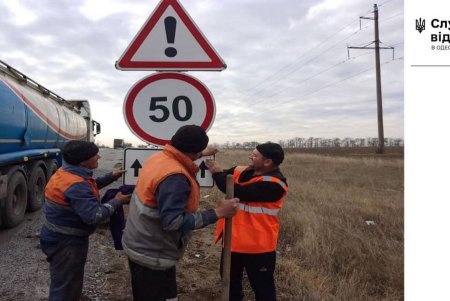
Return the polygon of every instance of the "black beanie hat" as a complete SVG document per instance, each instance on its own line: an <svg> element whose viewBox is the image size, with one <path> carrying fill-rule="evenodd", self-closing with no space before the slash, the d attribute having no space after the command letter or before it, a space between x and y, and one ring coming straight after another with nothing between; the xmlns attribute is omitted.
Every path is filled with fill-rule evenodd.
<svg viewBox="0 0 450 301"><path fill-rule="evenodd" d="M272 160L275 165L279 165L283 162L284 158L284 152L280 145L276 143L268 142L263 144L259 144L256 148L263 156L267 158Z"/></svg>
<svg viewBox="0 0 450 301"><path fill-rule="evenodd" d="M68 163L73 165L77 165L82 162L89 159L94 156L99 152L99 148L92 142L76 140L73 140L66 143L64 147L62 152L64 161Z"/></svg>
<svg viewBox="0 0 450 301"><path fill-rule="evenodd" d="M171 139L171 145L180 151L184 153L196 153L200 152L206 148L208 144L209 139L205 131L202 127L195 125L187 125L180 127Z"/></svg>

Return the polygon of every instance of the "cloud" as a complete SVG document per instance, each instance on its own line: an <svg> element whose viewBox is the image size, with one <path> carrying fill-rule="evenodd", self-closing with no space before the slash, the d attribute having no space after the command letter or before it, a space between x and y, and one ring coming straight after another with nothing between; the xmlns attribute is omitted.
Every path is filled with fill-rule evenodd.
<svg viewBox="0 0 450 301"><path fill-rule="evenodd" d="M365 20L359 29L359 16L370 16L374 4L368 0L330 1L262 0L235 0L219 1L194 0L182 2L184 7L203 33L229 67L221 72L187 72L205 84L215 97L216 113L214 124L209 132L213 142L257 140L261 141L287 139L296 136L348 137L367 136L376 137L376 99L374 57L373 50L350 50L350 60L346 45L360 46L373 42L373 21ZM94 118L102 124L102 134L98 136L99 141L111 145L114 138L122 138L135 144L140 142L127 127L122 111L122 105L127 92L139 80L152 71L119 71L113 66L160 1L131 0L126 2L116 0L94 1L57 1L43 0L27 2L5 1L0 4L5 16L0 19L1 32L0 37L1 60L5 61L64 98L90 100ZM395 61L390 51L381 51L382 77L385 114L385 132L403 137L403 59L403 1L393 0L380 7L380 39L386 45L395 45Z"/></svg>
<svg viewBox="0 0 450 301"><path fill-rule="evenodd" d="M334 11L338 9L342 9L344 3L345 5L346 1L340 0L326 0L318 3L310 7L308 10L307 19L312 19L317 18L324 15L329 15L329 13Z"/></svg>
<svg viewBox="0 0 450 301"><path fill-rule="evenodd" d="M37 18L37 14L31 9L26 6L22 5L19 1L3 1L2 5L6 7L6 9L2 11L7 13L2 16L8 19L16 26L20 27L24 27L34 22Z"/></svg>

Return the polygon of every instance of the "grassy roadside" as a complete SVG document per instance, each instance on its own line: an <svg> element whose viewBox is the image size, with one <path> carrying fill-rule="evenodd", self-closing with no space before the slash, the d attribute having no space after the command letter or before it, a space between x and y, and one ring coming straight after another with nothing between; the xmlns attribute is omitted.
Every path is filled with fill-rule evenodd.
<svg viewBox="0 0 450 301"><path fill-rule="evenodd" d="M288 180L289 192L281 216L281 230L278 251L276 278L279 300L402 300L404 294L403 277L403 236L404 214L403 210L404 182L404 167L402 154L385 157L379 155L343 156L308 154L289 151L281 168ZM224 168L237 163L246 163L249 151L241 150L224 150L215 157ZM248 294L247 289L246 298L254 298Z"/></svg>

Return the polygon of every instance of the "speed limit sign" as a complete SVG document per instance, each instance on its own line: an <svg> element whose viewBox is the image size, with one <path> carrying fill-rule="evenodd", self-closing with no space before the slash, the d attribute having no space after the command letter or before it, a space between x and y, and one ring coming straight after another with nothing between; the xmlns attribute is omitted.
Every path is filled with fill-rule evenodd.
<svg viewBox="0 0 450 301"><path fill-rule="evenodd" d="M128 126L133 133L141 139L150 143L163 146L169 141L174 134L181 126L192 124L199 125L207 131L211 126L214 120L215 114L215 103L212 95L206 86L198 80L191 76L180 73L168 73L164 72L151 75L142 79L133 86L129 91L125 99L123 109L125 119Z"/></svg>

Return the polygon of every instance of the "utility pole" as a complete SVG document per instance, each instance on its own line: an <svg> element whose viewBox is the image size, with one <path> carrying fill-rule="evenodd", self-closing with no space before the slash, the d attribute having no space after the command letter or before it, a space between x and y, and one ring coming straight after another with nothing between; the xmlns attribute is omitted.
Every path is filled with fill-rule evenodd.
<svg viewBox="0 0 450 301"><path fill-rule="evenodd" d="M382 102L381 79L380 56L379 39L378 16L378 9L377 4L374 4L375 39L375 51L376 73L377 100L378 131L379 140L377 152L381 154L384 153L384 134L383 117Z"/></svg>
<svg viewBox="0 0 450 301"><path fill-rule="evenodd" d="M375 49L376 80L377 102L378 131L378 144L377 153L384 154L384 136L383 117L382 100L381 79L380 56L380 49L395 49L392 47L380 47L378 20L378 9L377 4L374 4L374 18L360 17L360 19L365 19L374 20L375 34L375 41L369 44L375 43L375 47L366 47L368 46L360 47L352 47L348 46L347 49Z"/></svg>

